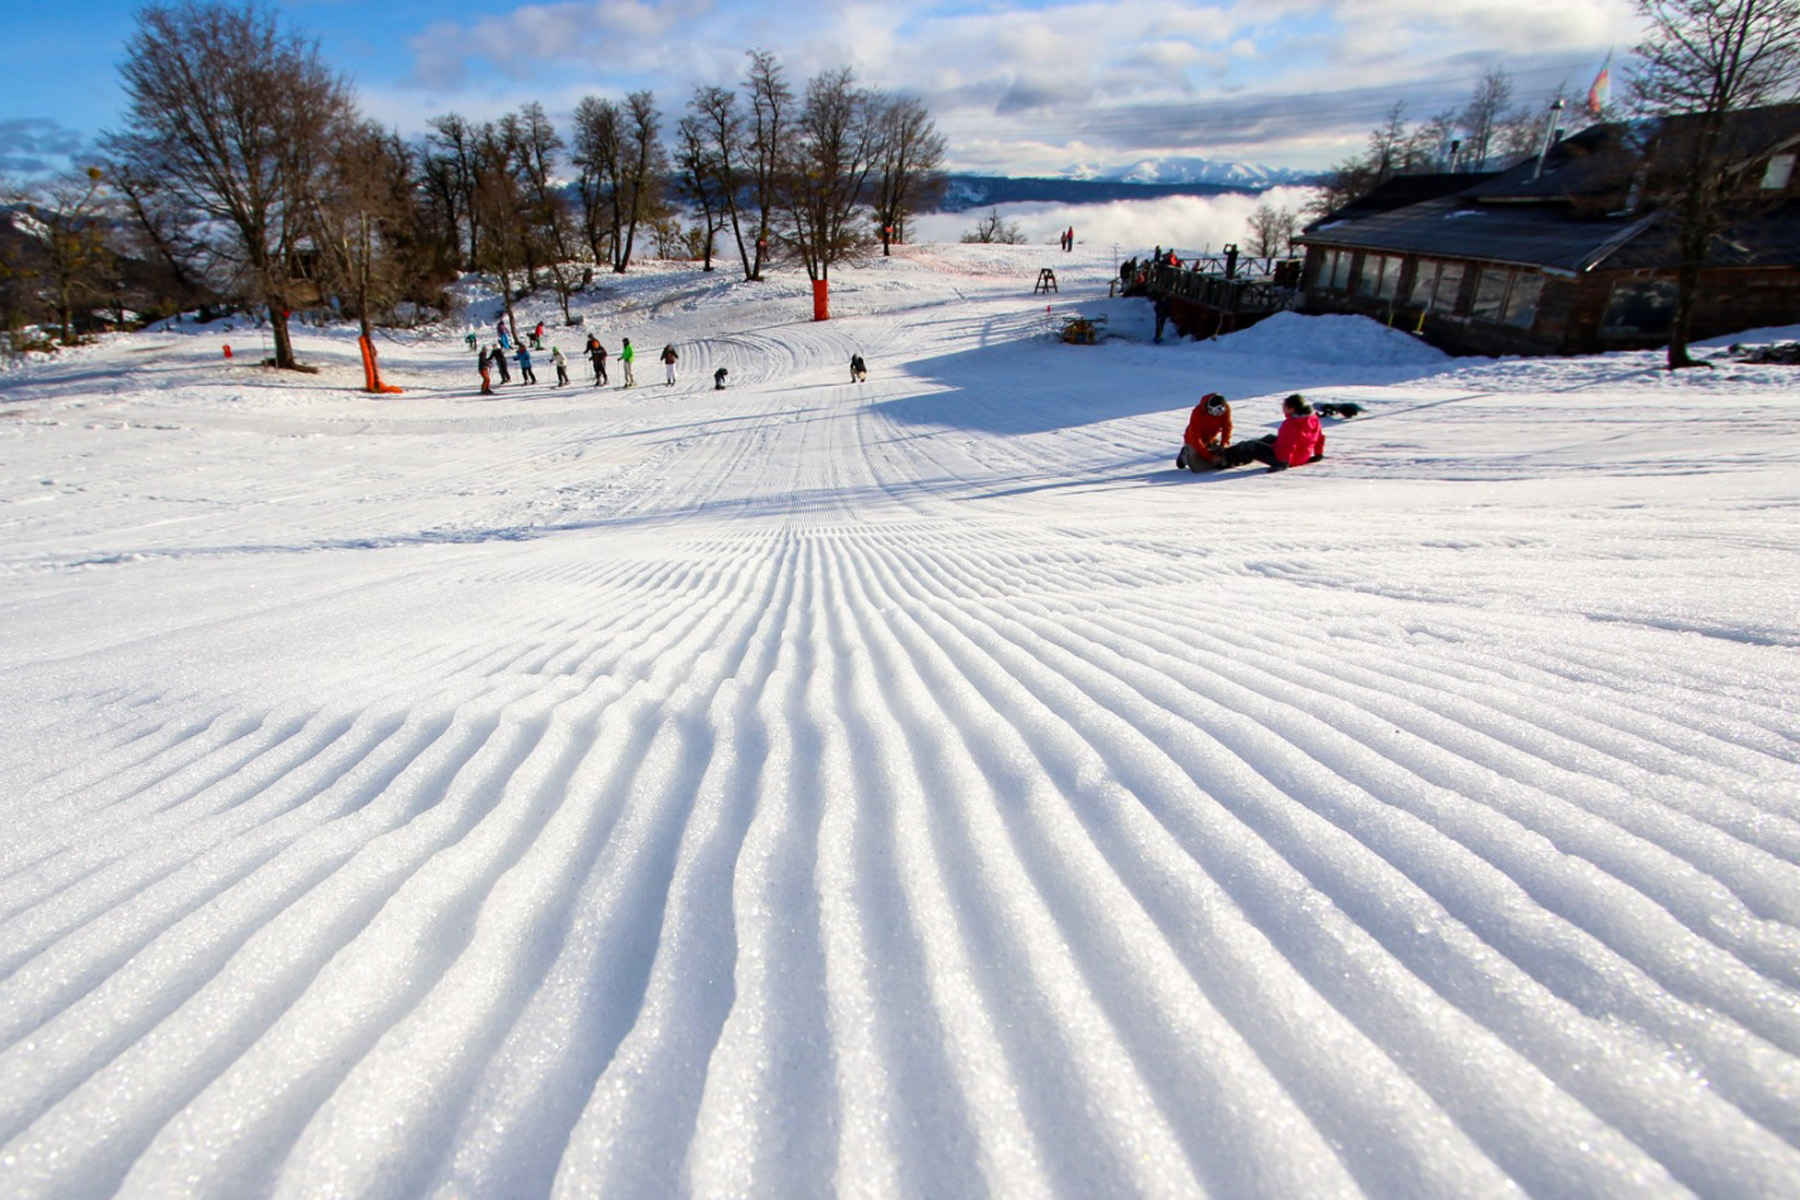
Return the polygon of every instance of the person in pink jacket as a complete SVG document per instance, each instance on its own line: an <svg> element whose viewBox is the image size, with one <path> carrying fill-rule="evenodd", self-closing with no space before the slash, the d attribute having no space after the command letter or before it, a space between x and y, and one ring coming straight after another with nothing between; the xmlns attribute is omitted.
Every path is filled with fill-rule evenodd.
<svg viewBox="0 0 1800 1200"><path fill-rule="evenodd" d="M1321 422L1303 395L1296 393L1287 397L1283 403L1285 418L1276 434L1237 444L1240 461L1259 461L1267 464L1271 471L1279 471L1317 461L1324 457L1325 438Z"/></svg>

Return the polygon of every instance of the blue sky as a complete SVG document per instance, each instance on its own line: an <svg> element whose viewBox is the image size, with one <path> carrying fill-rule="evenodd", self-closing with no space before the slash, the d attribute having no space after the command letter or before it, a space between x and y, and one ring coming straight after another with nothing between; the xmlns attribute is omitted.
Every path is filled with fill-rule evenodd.
<svg viewBox="0 0 1800 1200"><path fill-rule="evenodd" d="M1271 0L1197 4L1152 0L1094 3L1000 0L984 3L767 3L744 0L573 0L532 4L357 0L287 0L276 7L285 23L319 40L327 62L350 78L365 112L410 134L445 110L487 119L535 99L559 119L583 96L652 88L671 124L696 84L736 84L749 47L774 51L796 84L821 69L849 64L863 83L921 95L931 107L958 169L1015 174L1122 168L1145 158L1202 157L1302 169L1318 169L1355 152L1396 99L1414 120L1463 103L1486 68L1500 64L1513 74L1521 100L1545 95L1560 84L1583 93L1610 47L1622 57L1636 38L1630 0ZM120 119L117 65L139 3L88 0L70 5L35 5L0 41L0 172L18 175L63 160Z"/></svg>

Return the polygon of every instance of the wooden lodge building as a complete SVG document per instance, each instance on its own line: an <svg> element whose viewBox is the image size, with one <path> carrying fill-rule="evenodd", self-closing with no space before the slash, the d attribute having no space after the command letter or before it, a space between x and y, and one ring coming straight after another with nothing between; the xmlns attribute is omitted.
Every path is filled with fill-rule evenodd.
<svg viewBox="0 0 1800 1200"><path fill-rule="evenodd" d="M1454 354L1574 354L1665 346L1674 310L1678 261L1673 212L1640 204L1640 195L1668 194L1655 175L1656 150L1682 135L1682 117L1651 125L1601 124L1558 142L1545 155L1498 174L1400 176L1308 227L1299 240L1305 247L1302 312L1364 314L1410 330ZM1695 340L1750 328L1800 323L1800 105L1783 105L1737 113L1729 133L1738 184L1726 223L1703 264L1691 331Z"/></svg>

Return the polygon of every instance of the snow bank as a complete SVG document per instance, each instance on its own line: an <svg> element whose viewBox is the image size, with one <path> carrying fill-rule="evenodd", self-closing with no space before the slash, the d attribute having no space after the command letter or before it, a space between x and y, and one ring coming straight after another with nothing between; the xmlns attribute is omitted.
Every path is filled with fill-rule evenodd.
<svg viewBox="0 0 1800 1200"><path fill-rule="evenodd" d="M1312 363L1369 366L1429 366L1448 362L1451 356L1410 334L1365 317L1348 315L1307 315L1285 312L1272 315L1249 328L1218 339L1218 347L1231 353L1304 360Z"/></svg>
<svg viewBox="0 0 1800 1200"><path fill-rule="evenodd" d="M1063 345L1045 334L1063 310L1113 311L1106 254L924 245L833 277L835 319L814 323L803 276L756 285L668 262L605 281L579 300L580 330L642 347L636 388L601 387L572 355L573 387L506 385L484 398L457 323L382 341L396 397L358 394L349 333L297 328L304 378L220 360L217 336L126 335L9 374L0 428L0 1192L7 1200L357 1198L1208 1196L1240 1198L1787 1197L1800 1192L1800 594L1795 582L1800 423L1791 367L1658 372L1656 356L1455 362L1364 319L1280 317L1216 343ZM1365 404L1311 467L1190 475L1170 462L1194 398L1213 387L1233 395L1244 435L1276 416L1286 390ZM1031 283L1047 258L1061 281L1051 314ZM675 387L648 358L666 341L683 354ZM538 296L521 320L560 316Z"/></svg>

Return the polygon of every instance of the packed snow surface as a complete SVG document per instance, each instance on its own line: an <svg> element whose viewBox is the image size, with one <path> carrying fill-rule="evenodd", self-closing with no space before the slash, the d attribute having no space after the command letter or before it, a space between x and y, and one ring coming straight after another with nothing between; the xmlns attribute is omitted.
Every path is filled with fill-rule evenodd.
<svg viewBox="0 0 1800 1200"><path fill-rule="evenodd" d="M1569 360L1451 360L1371 321L1288 317L1216 342L1150 345L1146 303L1106 298L1111 260L1032 247L921 246L833 277L833 320L813 323L804 279L752 284L670 263L607 278L576 309L615 354L602 390L548 303L529 308L570 356L574 381L480 395L465 331L491 332L491 297L445 328L380 343L394 397L360 395L354 343L341 329L299 333L315 377L259 370L262 334L240 323L124 336L0 378L0 1196L27 1197L1333 1197L1795 1197L1800 1181L1800 375L1732 362L1671 376L1647 353ZM1328 458L1292 472L1177 473L1171 462L1191 404L1206 389L1231 396L1240 438L1272 430L1288 391L1365 407L1328 427ZM1107 319L1100 345L1064 345L1047 335L1076 312ZM617 388L621 337L637 345L636 389ZM665 342L682 354L673 388L654 359ZM1031 288L1041 265L1059 272L1049 307Z"/></svg>

